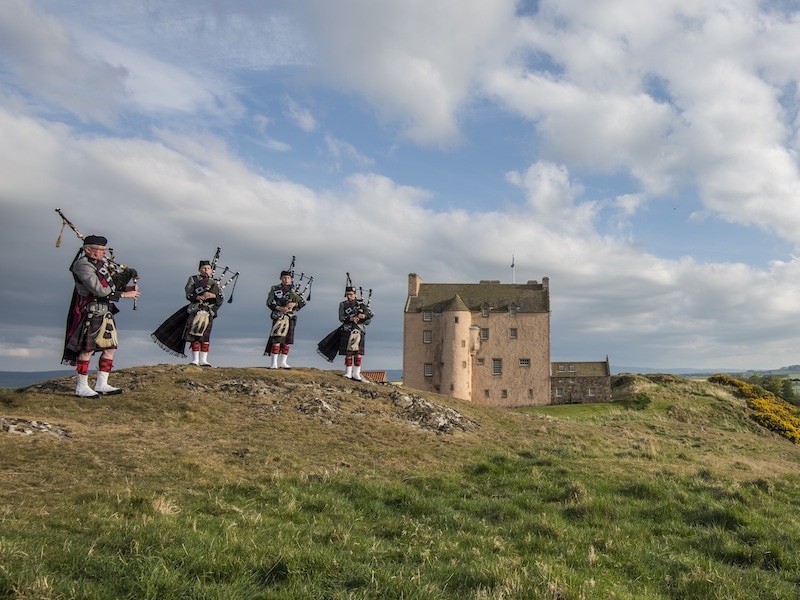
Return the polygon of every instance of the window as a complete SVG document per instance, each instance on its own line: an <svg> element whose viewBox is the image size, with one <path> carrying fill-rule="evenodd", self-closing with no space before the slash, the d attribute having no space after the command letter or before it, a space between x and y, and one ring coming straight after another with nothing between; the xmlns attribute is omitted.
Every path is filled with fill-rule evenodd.
<svg viewBox="0 0 800 600"><path fill-rule="evenodd" d="M462 368L465 369L467 368L467 361L462 361Z"/></svg>
<svg viewBox="0 0 800 600"><path fill-rule="evenodd" d="M527 392L528 398L533 398L533 389L531 388L529 388Z"/></svg>
<svg viewBox="0 0 800 600"><path fill-rule="evenodd" d="M509 307L509 316L515 317L516 315L517 317L517 307L513 306Z"/></svg>
<svg viewBox="0 0 800 600"><path fill-rule="evenodd" d="M490 390L486 389L484 391L484 396L485 398L489 398L490 396L489 391Z"/></svg>
<svg viewBox="0 0 800 600"><path fill-rule="evenodd" d="M488 306L483 306L482 309L482 315L484 318L488 318L490 315L490 307Z"/></svg>
<svg viewBox="0 0 800 600"><path fill-rule="evenodd" d="M508 398L508 392L506 389L502 389L504 390L501 390L501 398Z"/></svg>
<svg viewBox="0 0 800 600"><path fill-rule="evenodd" d="M461 347L464 348L466 347L466 340L461 340Z"/></svg>
<svg viewBox="0 0 800 600"><path fill-rule="evenodd" d="M483 358L480 358L476 359L476 364L480 366L482 366L485 364L485 360Z"/></svg>
<svg viewBox="0 0 800 600"><path fill-rule="evenodd" d="M519 365L520 367L524 367L526 368L531 366L531 362L529 358L520 358L519 361Z"/></svg>
<svg viewBox="0 0 800 600"><path fill-rule="evenodd" d="M432 315L431 311L423 311L422 315L423 317L423 321L424 321L428 322L432 320Z"/></svg>
<svg viewBox="0 0 800 600"><path fill-rule="evenodd" d="M576 366L574 364L570 364L569 367L569 371L571 372L575 372L576 370Z"/></svg>
<svg viewBox="0 0 800 600"><path fill-rule="evenodd" d="M502 375L502 359L492 359L492 375L497 376Z"/></svg>
<svg viewBox="0 0 800 600"><path fill-rule="evenodd" d="M558 367L558 371L560 372L564 372L565 370L565 366L563 364L559 364Z"/></svg>
<svg viewBox="0 0 800 600"><path fill-rule="evenodd" d="M591 397L596 397L597 393L597 392L596 388L592 387L590 387L588 391L588 395Z"/></svg>
<svg viewBox="0 0 800 600"><path fill-rule="evenodd" d="M460 317L456 316L454 318L454 323L458 324L459 322L459 318Z"/></svg>
<svg viewBox="0 0 800 600"><path fill-rule="evenodd" d="M560 397L559 398L563 396L563 388L556 388L555 393L556 391L556 397Z"/></svg>
<svg viewBox="0 0 800 600"><path fill-rule="evenodd" d="M510 328L509 331L509 335L510 339L517 339L518 336L517 333L518 332L517 328Z"/></svg>
<svg viewBox="0 0 800 600"><path fill-rule="evenodd" d="M485 341L489 339L489 329L487 328L481 328L480 333L480 340Z"/></svg>
<svg viewBox="0 0 800 600"><path fill-rule="evenodd" d="M424 376L427 377L432 377L433 375L433 364L431 363L425 363L424 366Z"/></svg>
<svg viewBox="0 0 800 600"><path fill-rule="evenodd" d="M424 330L423 333L423 343L426 344L431 344L432 342L432 330Z"/></svg>

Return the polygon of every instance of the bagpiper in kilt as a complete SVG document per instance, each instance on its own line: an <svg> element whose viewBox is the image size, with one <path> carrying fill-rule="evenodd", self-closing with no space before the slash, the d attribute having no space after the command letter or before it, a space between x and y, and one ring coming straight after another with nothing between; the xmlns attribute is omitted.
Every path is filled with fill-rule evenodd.
<svg viewBox="0 0 800 600"><path fill-rule="evenodd" d="M76 397L95 398L99 396L120 394L124 390L108 385L108 378L113 366L113 358L118 346L116 323L114 316L119 310L114 303L121 298L139 298L139 292L136 286L127 287L127 282L138 274L132 268L116 269L117 265L106 258L107 238L97 235L90 235L83 238L83 245L70 266L75 283L67 318L62 364L75 365L77 374ZM101 352L94 390L88 385L88 371L91 358L97 352Z"/></svg>

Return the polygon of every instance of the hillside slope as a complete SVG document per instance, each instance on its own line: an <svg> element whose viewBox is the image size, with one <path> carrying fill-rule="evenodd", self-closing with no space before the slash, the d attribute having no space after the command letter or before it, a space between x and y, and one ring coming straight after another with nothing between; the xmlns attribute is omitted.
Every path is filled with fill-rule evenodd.
<svg viewBox="0 0 800 600"><path fill-rule="evenodd" d="M797 587L800 568L800 447L756 425L743 401L720 385L668 375L623 375L613 378L616 403L501 410L385 384L351 382L332 371L298 368L288 371L253 368L202 369L183 365L160 365L115 371L112 384L125 388L125 394L92 400L74 398L72 376L0 394L0 416L15 432L0 432L0 527L0 597L56 597L473 598L780 598ZM227 571L208 580L176 555L196 547L203 572Z"/></svg>
<svg viewBox="0 0 800 600"><path fill-rule="evenodd" d="M518 452L531 446L556 452L569 451L608 464L608 468L628 469L632 459L641 470L673 468L683 472L700 467L716 469L728 476L795 474L800 463L800 448L761 428L749 418L745 403L720 386L670 375L624 375L614 378L614 404L547 407L517 410L497 409L386 384L352 382L331 371L308 369L221 368L207 370L185 365L161 365L116 371L112 383L125 389L125 394L87 401L73 397L73 377L62 378L0 394L0 417L45 422L66 431L66 442L40 436L0 435L0 449L7 464L15 459L21 463L3 475L0 485L5 492L26 488L30 473L36 473L62 491L72 487L62 476L65 468L87 470L75 483L78 487L117 485L131 477L153 479L167 485L182 485L185 477L225 481L287 473L319 474L343 470L373 476L395 476L423 469L455 469L487 453ZM644 408L630 399L644 395L651 399Z"/></svg>

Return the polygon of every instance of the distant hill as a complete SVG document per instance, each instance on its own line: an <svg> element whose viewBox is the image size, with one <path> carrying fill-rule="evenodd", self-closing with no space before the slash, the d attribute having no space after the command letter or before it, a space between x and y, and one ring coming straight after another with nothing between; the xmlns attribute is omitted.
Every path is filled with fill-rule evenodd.
<svg viewBox="0 0 800 600"><path fill-rule="evenodd" d="M745 374L775 375L785 377L800 376L800 365L792 365L770 370L747 370L723 368L719 369L705 369L687 368L661 369L652 367L616 366L612 363L611 367L612 375L617 375L623 373L644 374L663 373L693 377L710 376L714 374ZM27 386L57 378L73 375L75 370L70 369L66 370L26 372L18 371L0 371L0 389L17 388ZM391 382L402 382L403 374L402 369L386 369L387 380Z"/></svg>
<svg viewBox="0 0 800 600"><path fill-rule="evenodd" d="M24 387L46 381L75 374L74 368L68 370L46 371L30 372L8 371L0 371L0 388L15 388Z"/></svg>

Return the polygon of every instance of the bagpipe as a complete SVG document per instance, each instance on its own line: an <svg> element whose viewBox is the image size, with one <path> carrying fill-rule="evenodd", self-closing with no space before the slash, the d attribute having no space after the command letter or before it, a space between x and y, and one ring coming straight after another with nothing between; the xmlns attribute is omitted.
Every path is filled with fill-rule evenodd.
<svg viewBox="0 0 800 600"><path fill-rule="evenodd" d="M294 280L295 278L295 265L296 257L293 255L288 271L290 272L293 282L293 291L297 294L306 302L311 302L311 288L314 277L312 276L308 276L302 271L296 283ZM303 282L305 279L305 285L303 288Z"/></svg>
<svg viewBox="0 0 800 600"><path fill-rule="evenodd" d="M357 301L364 304L368 308L370 307L372 292L371 288L367 290L367 298L365 302L364 297L364 289L361 287L356 287L353 283L350 276L350 272L346 272L346 289L358 290L356 297Z"/></svg>
<svg viewBox="0 0 800 600"><path fill-rule="evenodd" d="M137 270L133 268L120 263L115 260L113 248L108 248L104 260L115 289L124 291L130 282L134 287L134 289L138 289L139 276ZM65 226L69 226L80 240L83 241L85 237L77 228L63 213L59 207L55 209L61 218L62 222L60 231L55 246L60 247ZM137 310L137 299L133 298L133 310ZM73 262L80 256L82 250L79 250Z"/></svg>
<svg viewBox="0 0 800 600"><path fill-rule="evenodd" d="M228 285L232 284L231 293L227 301L228 303L232 303L233 299L233 295L239 275L238 271L234 271L227 266L225 266L221 273L217 276L217 264L218 264L221 252L221 248L217 247L210 264L212 272L211 277L217 284L220 291L224 290ZM225 277L230 272L231 274L227 281L223 281Z"/></svg>

